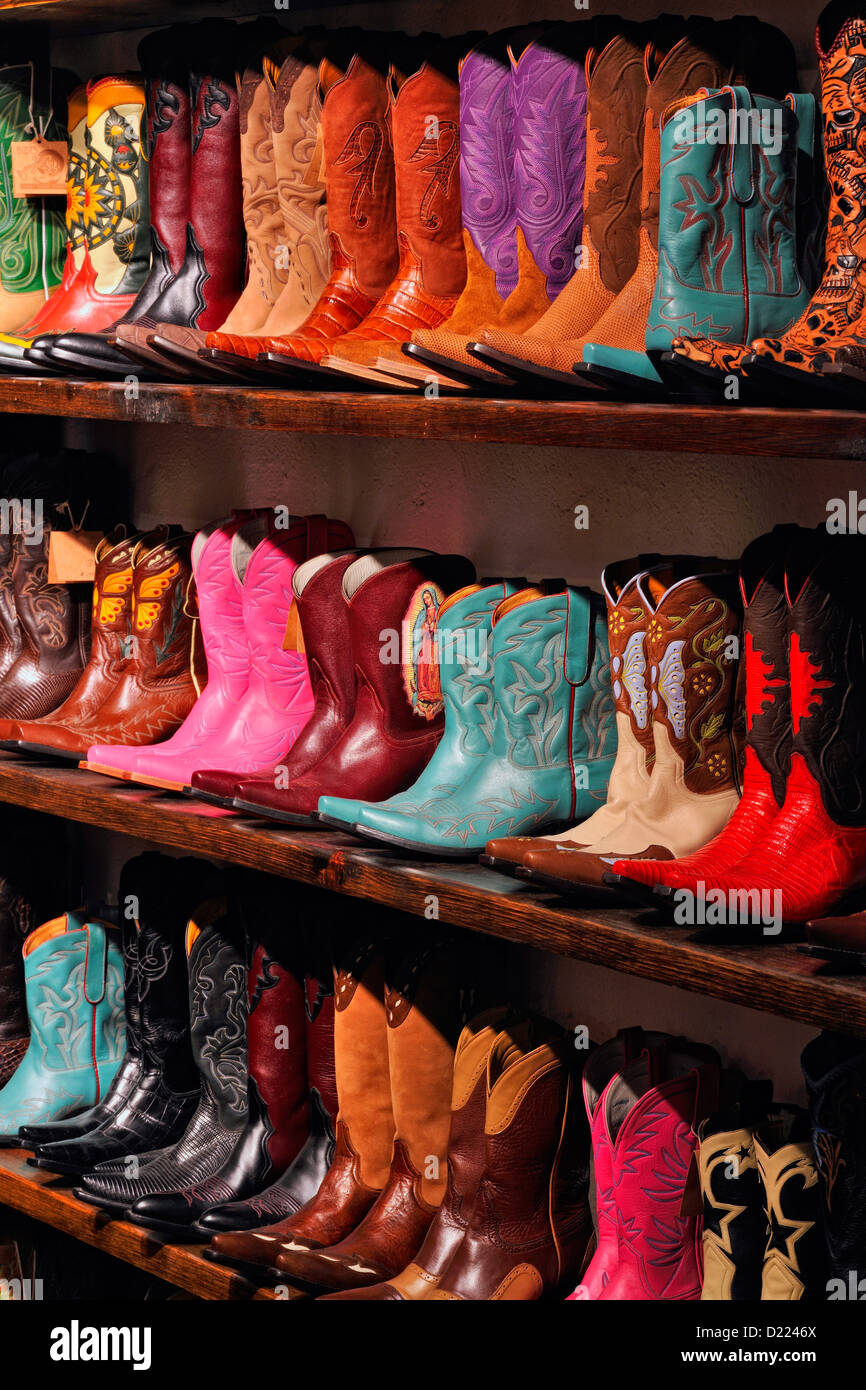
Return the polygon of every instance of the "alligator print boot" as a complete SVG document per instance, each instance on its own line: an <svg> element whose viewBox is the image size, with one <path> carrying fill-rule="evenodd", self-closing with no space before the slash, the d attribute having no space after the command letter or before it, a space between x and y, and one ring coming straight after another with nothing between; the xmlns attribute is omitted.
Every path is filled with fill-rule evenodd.
<svg viewBox="0 0 866 1390"><path fill-rule="evenodd" d="M769 1120L755 1132L754 1147L764 1192L768 1232L764 1254L761 1294L761 1301L826 1301L830 1290L827 1279L828 1261L822 1226L823 1207L823 1186L813 1146L808 1113L795 1107L779 1107Z"/></svg>
<svg viewBox="0 0 866 1390"><path fill-rule="evenodd" d="M3 237L0 246L0 333L17 334L39 314L62 279L65 235L62 215L57 209L57 199L34 196L17 197L12 194L12 143L30 140L34 173L38 176L38 160L48 164L57 160L56 152L43 150L33 139L34 132L47 141L64 141L67 133L61 122L54 119L53 109L63 107L63 74L45 72L36 64L0 68L0 161L3 171L0 200ZM50 87L51 103L46 100Z"/></svg>
<svg viewBox="0 0 866 1390"><path fill-rule="evenodd" d="M793 735L784 804L739 862L725 869L703 873L699 881L677 890L678 904L692 909L706 900L742 905L743 920L752 921L760 902L760 918L769 908L785 922L802 922L838 911L849 895L866 885L866 797L863 784L864 727L858 711L866 684L866 617L858 578L864 563L864 539L857 535L827 536L822 527L787 557L785 586L788 605L791 712ZM613 871L622 873L626 865L617 863Z"/></svg>
<svg viewBox="0 0 866 1390"><path fill-rule="evenodd" d="M205 682L205 666L196 613L190 556L192 536L188 534L154 544L140 543L133 556L131 623L120 679L86 728L91 742L87 755L87 766L113 774L109 741L138 745L167 736L175 730L195 702Z"/></svg>
<svg viewBox="0 0 866 1390"><path fill-rule="evenodd" d="M530 588L503 599L491 617L490 659L492 663L493 729L489 745L466 769L467 774L453 789L420 797L397 811L371 804L360 808L353 825L366 837L453 858L475 858L492 837L541 831L569 823L594 809L604 799L613 762L615 729L607 637L600 598L589 591L571 588L548 594ZM321 817L331 817L332 798L321 798L319 810Z"/></svg>
<svg viewBox="0 0 866 1390"><path fill-rule="evenodd" d="M148 181L141 140L146 104L144 84L140 73L95 79L87 87L86 172L84 203L86 253L78 275L50 329L44 324L25 352L25 360L61 370L63 363L51 356L57 333L95 333L111 324L130 309L147 276L149 264L149 224Z"/></svg>
<svg viewBox="0 0 866 1390"><path fill-rule="evenodd" d="M134 1063L127 1078L120 1073L102 1105L66 1125L28 1127L21 1137L35 1147L34 1166L65 1174L83 1175L103 1163L116 1163L131 1155L146 1154L175 1143L185 1130L198 1101L198 1078L190 1047L188 985L183 936L191 914L207 893L220 885L215 871L204 861L189 858L173 859L149 851L126 865L120 879L119 899L127 976L127 1020L128 1054Z"/></svg>
<svg viewBox="0 0 866 1390"><path fill-rule="evenodd" d="M592 1232L589 1208L589 1144L586 1120L579 1096L579 1065L571 1037L555 1025L532 1017L501 1032L487 1056L483 1165L464 1235L428 1300L533 1301L558 1295L574 1285Z"/></svg>
<svg viewBox="0 0 866 1390"><path fill-rule="evenodd" d="M247 1012L246 979L238 922L229 915L225 901L212 898L198 907L185 930L192 1051L200 1086L198 1104L180 1139L174 1145L132 1155L136 1161L100 1164L83 1177L83 1186L75 1192L85 1201L113 1212L125 1211L150 1194L176 1191L214 1175L229 1157L247 1120Z"/></svg>
<svg viewBox="0 0 866 1390"><path fill-rule="evenodd" d="M521 335L540 319L573 274L583 229L587 118L586 50L603 42L600 25L587 23L558 25L525 44L520 34L499 36L469 53L461 69L461 192L468 271L467 284L451 318L437 330L420 330L402 350L417 362L455 372L466 384L492 389L501 378L468 351L468 345L490 329Z"/></svg>
<svg viewBox="0 0 866 1390"><path fill-rule="evenodd" d="M438 670L445 715L445 732L433 755L416 782L408 790L378 804L333 797L327 798L329 824L343 824L361 834L369 813L374 829L378 812L397 819L408 837L419 830L418 815L430 803L447 798L476 771L480 759L489 755L493 739L494 718L493 665L492 661L493 615L501 602L522 587L520 582L502 581L485 586L473 586L450 595L440 606L436 618Z"/></svg>
<svg viewBox="0 0 866 1390"><path fill-rule="evenodd" d="M144 536L140 532L127 537L125 526L120 526L98 543L95 553L95 576L91 625L90 657L73 691L65 701L50 713L34 721L1 721L0 728L4 743L17 751L68 757L77 760L84 756L91 740L86 730L121 678L125 660L125 647L130 629L134 554L141 545L158 544L168 539L168 527L160 527Z"/></svg>
<svg viewBox="0 0 866 1390"><path fill-rule="evenodd" d="M785 590L785 567L788 554L796 556L798 547L809 540L809 532L787 525L755 540L744 552L740 566L740 587L744 609L744 637L746 741L742 796L727 826L698 852L675 860L632 860L611 867L625 885L647 884L651 902L653 891L666 898L677 888L692 886L708 874L733 867L746 857L775 819L783 803L790 762L792 740L788 607Z"/></svg>
<svg viewBox="0 0 866 1390"><path fill-rule="evenodd" d="M316 1193L303 1207L284 1220L257 1230L216 1235L210 1248L235 1263L275 1269L278 1255L304 1255L339 1243L359 1225L388 1183L394 1145L395 1123L391 1094L382 946L370 932L339 952L335 973L334 1051L339 1108L336 1127L336 1143L331 1163Z"/></svg>
<svg viewBox="0 0 866 1390"><path fill-rule="evenodd" d="M866 211L861 192L866 173L866 98L861 75L866 57L866 17L855 4L846 9L835 3L828 5L817 22L816 43L821 76L826 166L830 192L825 270L821 282L797 323L784 335L757 339L742 364L751 380L797 400L799 392L822 389L811 375L823 366L861 352L866 342Z"/></svg>
<svg viewBox="0 0 866 1390"><path fill-rule="evenodd" d="M310 1128L305 1043L302 944L284 928L284 884L252 873L236 878L232 894L246 929L248 1017L248 1119L227 1162L211 1177L175 1192L146 1197L132 1208L133 1219L156 1229L178 1232L188 1239L209 1239L212 1231L199 1225L200 1217L212 1207L240 1200L262 1191L285 1172L304 1146Z"/></svg>
<svg viewBox="0 0 866 1390"><path fill-rule="evenodd" d="M146 78L145 144L148 180L150 224L150 270L132 305L120 318L97 334L80 333L57 336L49 351L57 363L99 376L126 376L134 369L129 357L116 345L117 328L141 319L181 269L184 260L188 214L191 143L189 73L190 31L183 25L148 35L139 45L138 58Z"/></svg>
<svg viewBox="0 0 866 1390"><path fill-rule="evenodd" d="M828 1261L828 1298L851 1298L850 1275L855 1270L859 1286L854 1296L862 1298L864 1272L866 1268L866 1193L863 1181L866 1152L866 1112L863 1101L866 1090L866 1048L862 1040L825 1032L808 1044L800 1058L808 1092L813 1146L822 1192L822 1226Z"/></svg>
<svg viewBox="0 0 866 1390"><path fill-rule="evenodd" d="M737 806L740 786L739 743L738 659L742 617L735 569L678 579L651 571L639 580L641 601L649 614L647 641L651 715L655 755L644 798L632 803L621 823L588 849L539 847L526 853L517 874L570 891L601 888L614 861L624 861L627 855L654 859L688 853L705 844L726 825Z"/></svg>
<svg viewBox="0 0 866 1390"><path fill-rule="evenodd" d="M0 1093L0 1143L16 1136L21 1125L57 1120L98 1103L122 1063L124 1049L123 964L116 931L105 923L89 921L71 912L43 924L25 940L23 951L30 1043L20 1065Z"/></svg>
<svg viewBox="0 0 866 1390"><path fill-rule="evenodd" d="M273 1224L292 1217L315 1196L334 1158L336 1117L338 1109L335 1074L334 1029L334 971L330 953L330 933L321 929L322 894L312 889L307 897L300 897L301 885L295 885L296 906L308 913L315 924L306 935L306 974L304 980L304 1038L306 1062L306 1093L309 1099L309 1131L306 1141L281 1178L243 1200L231 1201L209 1209L198 1220L197 1229L213 1238L221 1233L240 1233L268 1223ZM206 1253L211 1257L235 1263L230 1235L227 1249L217 1242ZM238 1263L248 1264L242 1249Z"/></svg>
<svg viewBox="0 0 866 1390"><path fill-rule="evenodd" d="M302 631L314 704L312 713L282 763L274 768L269 776L247 779L227 770L197 770L192 774L191 789L195 794L231 807L242 786L251 803L256 801L259 785L265 786L265 796L276 784L276 779L290 783L310 770L334 746L351 722L355 707L355 674L351 659L348 609L341 590L344 573L363 552L351 550L340 552L325 552L297 567L292 578L292 593Z"/></svg>
<svg viewBox="0 0 866 1390"><path fill-rule="evenodd" d="M474 566L464 557L411 549L387 549L360 557L345 571L342 582L343 600L347 605L356 687L354 716L343 734L309 771L290 781L256 782L254 790L259 813L292 823L309 824L316 816L321 798L341 793L354 799L384 799L411 785L429 761L443 731L442 698L439 684L435 632L435 615L444 597L474 581ZM242 781L236 788L237 803L249 803L248 784Z"/></svg>

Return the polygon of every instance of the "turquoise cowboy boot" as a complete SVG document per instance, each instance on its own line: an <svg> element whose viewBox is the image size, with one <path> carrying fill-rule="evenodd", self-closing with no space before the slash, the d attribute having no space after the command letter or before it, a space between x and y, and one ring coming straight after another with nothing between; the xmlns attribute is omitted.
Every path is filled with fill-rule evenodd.
<svg viewBox="0 0 866 1390"><path fill-rule="evenodd" d="M410 788L380 803L328 796L319 798L318 818L340 829L353 828L357 822L363 822L368 810L385 810L414 818L427 803L450 797L474 770L478 759L489 752L493 731L493 688L491 650L493 612L502 601L522 588L522 584L504 581L484 587L477 586L449 597L440 607L437 619L438 667L445 714L445 732L425 770Z"/></svg>
<svg viewBox="0 0 866 1390"><path fill-rule="evenodd" d="M14 1075L0 1093L0 1145L16 1136L21 1125L56 1120L95 1105L109 1086L123 1058L125 1042L123 964L118 932L101 922L86 922L71 912L42 925L26 939L23 952L30 1035L29 1047Z"/></svg>
<svg viewBox="0 0 866 1390"><path fill-rule="evenodd" d="M363 836L442 857L475 858L493 837L544 833L585 818L603 803L614 758L616 739L607 628L601 599L587 590L570 588L548 596L526 589L501 603L493 621L493 736L490 745L452 796L419 805L412 816L369 805L354 828Z"/></svg>
<svg viewBox="0 0 866 1390"><path fill-rule="evenodd" d="M801 316L812 288L804 262L804 225L798 225L798 171L815 159L816 105L812 95L790 94L783 102L754 94L743 87L701 90L689 101L667 111L662 128L658 273L646 331L646 354L591 343L584 349L584 363L660 387L664 379L657 367L679 339L706 339L721 347L747 344L758 336L778 336Z"/></svg>

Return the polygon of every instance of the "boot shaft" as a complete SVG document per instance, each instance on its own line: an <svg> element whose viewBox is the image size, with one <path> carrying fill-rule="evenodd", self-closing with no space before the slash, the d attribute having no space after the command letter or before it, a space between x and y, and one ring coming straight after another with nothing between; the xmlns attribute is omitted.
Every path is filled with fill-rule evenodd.
<svg viewBox="0 0 866 1390"><path fill-rule="evenodd" d="M90 605L86 585L48 584L48 557L52 522L44 526L42 538L31 541L20 531L13 538L12 580L17 616L26 644L42 671L74 671L82 668L89 654L90 623Z"/></svg>
<svg viewBox="0 0 866 1390"><path fill-rule="evenodd" d="M143 158L142 141L146 102L143 80L138 73L98 79L87 85L87 164L88 222L86 230L88 257L93 270L95 291L104 295L134 295L142 287L149 268L149 210L147 165Z"/></svg>
<svg viewBox="0 0 866 1390"><path fill-rule="evenodd" d="M277 256L274 272L277 282L285 286L291 282L297 302L295 323L278 325L278 331L292 331L312 309L328 277L329 267L328 214L321 163L320 130L322 104L318 86L318 65L313 54L302 48L284 59L280 66L265 58L264 69L271 93L271 123L277 195L282 222L285 256Z"/></svg>
<svg viewBox="0 0 866 1390"><path fill-rule="evenodd" d="M66 127L52 115L54 106L61 110L66 103L61 73L44 74L35 64L0 68L0 160L3 166L2 193L0 197L0 285L3 291L13 294L41 293L46 297L62 278L65 236L63 216L57 211L55 199L14 197L12 191L11 142L28 138L30 124L46 141L64 141L67 137Z"/></svg>
<svg viewBox="0 0 866 1390"><path fill-rule="evenodd" d="M193 1056L200 1078L203 1098L213 1105L219 1122L231 1128L243 1123L247 1114L247 1077L248 1073L246 972L239 924L229 916L225 899L211 899L197 908L186 929L185 944L188 967L190 1034Z"/></svg>
<svg viewBox="0 0 866 1390"><path fill-rule="evenodd" d="M86 84L72 90L68 99L68 112L67 121L69 152L66 197L66 228L67 250L75 270L81 269L87 252L86 230L92 215L90 206L91 194L88 187L87 114L88 93Z"/></svg>
<svg viewBox="0 0 866 1390"><path fill-rule="evenodd" d="M767 1123L756 1130L754 1144L766 1204L767 1234L762 1273L762 1300L824 1300L827 1295L827 1259L821 1223L822 1213L821 1185L806 1112L793 1107L779 1108Z"/></svg>
<svg viewBox="0 0 866 1390"><path fill-rule="evenodd" d="M68 913L41 926L28 937L23 948L27 1006L31 1035L30 1049L44 1069L65 1071L92 1068L97 1064L119 1061L124 1051L123 962L118 933L105 923L87 921L76 914Z"/></svg>
<svg viewBox="0 0 866 1390"><path fill-rule="evenodd" d="M338 1104L338 1151L343 1151L341 1168L354 1172L355 1181L372 1190L384 1188L390 1168L395 1128L391 1097L387 1026L384 998L384 961L380 943L371 935L366 935L338 951L334 972L334 1048Z"/></svg>
<svg viewBox="0 0 866 1390"><path fill-rule="evenodd" d="M469 591L459 591L444 601L437 614L437 643L440 686L443 698L447 731L462 752L475 757L482 756L492 748L495 723L492 647L494 613L501 602L519 589L519 582L503 581L483 587L474 585Z"/></svg>
<svg viewBox="0 0 866 1390"><path fill-rule="evenodd" d="M798 528L777 527L770 535L760 538L747 548L741 560L740 584L744 607L744 657L746 676L746 746L753 751L770 780L774 795L779 805L783 802L790 764L792 736L789 658L789 616L785 590L785 562L788 551L796 548L802 535Z"/></svg>
<svg viewBox="0 0 866 1390"><path fill-rule="evenodd" d="M866 225L862 213L862 187L866 172L866 100L861 75L866 59L866 16L851 14L838 29L838 10L829 5L817 24L816 44L820 69L826 164L830 195L826 249L826 271L821 288L830 313L834 302L843 306L866 281L863 267L866 244Z"/></svg>
<svg viewBox="0 0 866 1390"><path fill-rule="evenodd" d="M162 266L164 280L180 271L184 259L189 208L191 161L191 115L189 77L188 35L179 25L176 29L149 35L139 46L139 60L147 79L146 134L146 157L149 168L149 191L152 264Z"/></svg>
<svg viewBox="0 0 866 1390"><path fill-rule="evenodd" d="M862 1041L825 1032L808 1044L800 1058L808 1093L813 1149L820 1179L823 1225L830 1277L843 1281L846 1298L851 1271L856 1271L858 1282L864 1276L864 1235L866 1231L866 1187L863 1179L866 1160L866 1051Z"/></svg>
<svg viewBox="0 0 866 1390"><path fill-rule="evenodd" d="M298 613L316 706L329 725L346 728L354 710L355 696L354 668L347 654L351 642L347 607L342 590L342 581L347 570L361 554L353 550L331 557L325 553L298 567L293 577L293 594Z"/></svg>
<svg viewBox="0 0 866 1390"><path fill-rule="evenodd" d="M144 683L171 679L192 674L193 680L204 684L204 662L197 616L191 562L192 535L186 534L150 547L148 542L140 543L134 554L131 627L126 653L136 664L139 677Z"/></svg>
<svg viewBox="0 0 866 1390"><path fill-rule="evenodd" d="M515 180L514 107L511 65L505 37L494 35L471 50L461 62L459 74L460 188L463 228L484 262L494 273L497 292L502 300L517 286L518 272L515 232Z"/></svg>
<svg viewBox="0 0 866 1390"><path fill-rule="evenodd" d="M586 47L593 35L590 24L559 25L528 45L512 62L512 98L514 113L514 153L515 213L535 265L545 277L548 299L554 300L579 266L579 250L582 238L587 138L587 88L585 68Z"/></svg>
<svg viewBox="0 0 866 1390"><path fill-rule="evenodd" d="M710 1117L699 1125L698 1169L703 1205L703 1265L702 1300L741 1301L760 1300L767 1218L754 1138L756 1125L766 1121L772 1094L772 1083L750 1083L747 1098L728 1111Z"/></svg>

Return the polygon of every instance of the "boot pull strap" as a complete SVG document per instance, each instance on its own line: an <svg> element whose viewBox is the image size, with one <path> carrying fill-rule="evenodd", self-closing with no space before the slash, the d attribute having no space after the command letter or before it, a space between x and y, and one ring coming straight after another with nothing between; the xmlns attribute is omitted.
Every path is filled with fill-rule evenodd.
<svg viewBox="0 0 866 1390"><path fill-rule="evenodd" d="M694 1110L692 1120L692 1130L696 1132L699 1124L707 1117L715 1113L719 1108L720 1075L718 1066L706 1063L696 1068L693 1073L696 1081Z"/></svg>
<svg viewBox="0 0 866 1390"><path fill-rule="evenodd" d="M594 629L596 614L596 599L601 602L600 597L593 594L591 590L584 588L574 588L569 586L566 590L566 622L564 646L564 670L566 678L571 685L580 686L587 680L591 671L594 646Z"/></svg>
<svg viewBox="0 0 866 1390"><path fill-rule="evenodd" d="M620 1029L618 1033L622 1045L624 1064L628 1065L640 1055L643 1047L644 1030L639 1025Z"/></svg>
<svg viewBox="0 0 866 1390"><path fill-rule="evenodd" d="M312 514L304 518L306 529L306 544L305 559L310 559L329 550L328 542L329 520L325 514Z"/></svg>
<svg viewBox="0 0 866 1390"><path fill-rule="evenodd" d="M107 934L104 928L95 923L87 923L84 927L87 934L87 940L84 983L84 991L87 1002L92 1005L98 1004L104 997L107 962Z"/></svg>
<svg viewBox="0 0 866 1390"><path fill-rule="evenodd" d="M747 124L751 124L751 116L754 109L754 101L748 89L742 86L729 86L720 89L720 94L729 93L731 98L731 109L733 124L729 146L728 184L733 198L741 204L749 203L755 195L755 167L757 152L749 130L747 139L739 140L739 112L748 112L749 120Z"/></svg>
<svg viewBox="0 0 866 1390"><path fill-rule="evenodd" d="M798 153L804 158L797 171L797 203L801 205L813 202L815 197L816 144L817 126L817 104L814 96L809 93L788 93L785 98L785 102L794 112L798 121L797 138Z"/></svg>

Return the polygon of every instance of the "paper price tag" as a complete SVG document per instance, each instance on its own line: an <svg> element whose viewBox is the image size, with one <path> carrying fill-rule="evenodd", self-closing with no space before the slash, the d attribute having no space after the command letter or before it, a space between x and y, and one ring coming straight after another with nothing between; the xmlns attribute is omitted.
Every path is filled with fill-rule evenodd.
<svg viewBox="0 0 866 1390"><path fill-rule="evenodd" d="M104 537L104 533L97 531L52 531L49 540L48 583L64 583L93 582L95 575L95 551L99 543Z"/></svg>
<svg viewBox="0 0 866 1390"><path fill-rule="evenodd" d="M65 196L68 158L66 141L47 141L38 137L28 141L15 141L11 143L12 185L13 197L32 197Z"/></svg>

